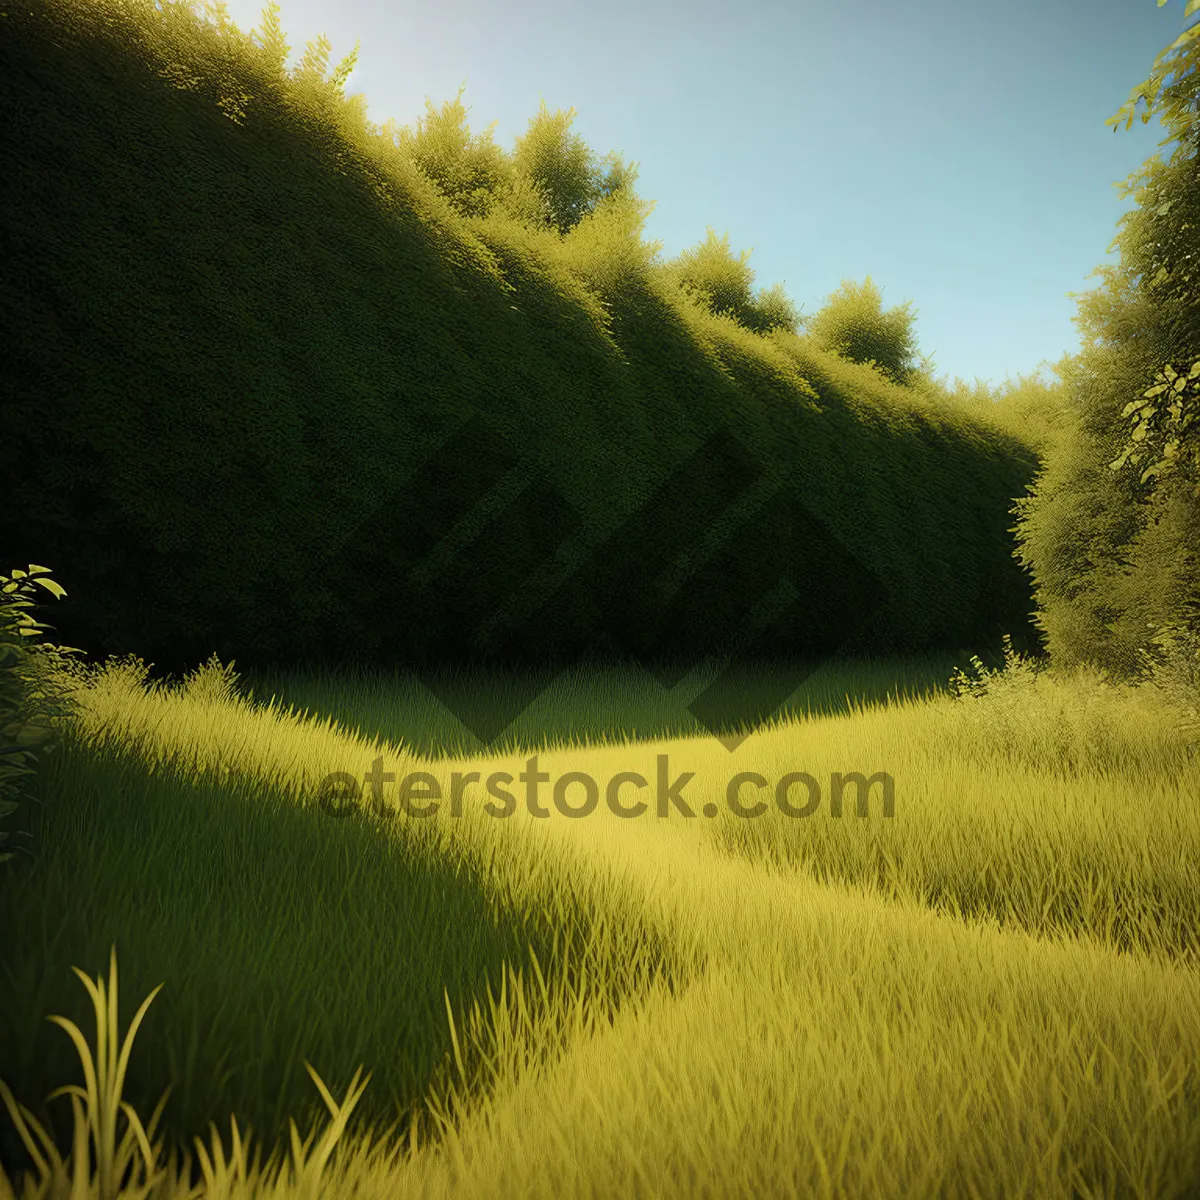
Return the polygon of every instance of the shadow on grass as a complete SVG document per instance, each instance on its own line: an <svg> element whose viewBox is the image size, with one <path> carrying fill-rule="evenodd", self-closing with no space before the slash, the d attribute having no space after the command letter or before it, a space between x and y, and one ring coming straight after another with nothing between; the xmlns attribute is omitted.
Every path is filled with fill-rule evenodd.
<svg viewBox="0 0 1200 1200"><path fill-rule="evenodd" d="M285 1145L289 1116L303 1128L328 1114L301 1061L311 1062L332 1092L341 1094L361 1064L373 1078L355 1116L376 1130L417 1120L424 1139L433 1136L420 1103L449 1077L454 1059L446 1003L457 1017L478 1005L486 1016L506 969L530 977L530 950L544 972L551 1005L578 989L610 1012L661 973L673 987L677 973L660 935L614 901L615 916L590 912L564 875L557 912L539 911L496 893L477 866L419 843L396 821L385 830L361 812L336 820L317 807L302 808L251 779L195 780L174 767L150 767L114 750L89 748L67 736L38 774L43 803L35 822L37 861L0 875L0 922L7 941L0 983L0 1059L3 1079L60 1146L70 1146L71 1111L64 1099L49 1107L43 1098L80 1074L76 1049L47 1018L57 1012L86 1028L89 1008L71 968L102 972L114 945L122 962L123 996L140 998L165 985L142 1027L123 1093L138 1113L149 1114L168 1085L174 1089L161 1128L169 1146L190 1148L191 1138L232 1114L268 1148ZM0 1120L0 1155L7 1164L31 1165L10 1121ZM133 1016L134 1000L122 1000L121 1025ZM466 1063L475 1085L485 1077L480 1064ZM595 946L601 942L608 957L597 966Z"/></svg>
<svg viewBox="0 0 1200 1200"><path fill-rule="evenodd" d="M670 676L633 661L569 666L487 667L373 669L363 663L349 663L337 669L249 670L242 672L242 690L264 704L272 698L319 718L330 718L349 730L402 743L423 757L435 759L566 746L713 735L793 718L832 717L906 698L917 700L946 690L953 670L969 665L969 652L950 653L927 659L848 660L836 663L752 662L734 667L743 681L722 689L723 720L699 719L690 708L728 663L711 661L691 665L671 688L659 681Z"/></svg>

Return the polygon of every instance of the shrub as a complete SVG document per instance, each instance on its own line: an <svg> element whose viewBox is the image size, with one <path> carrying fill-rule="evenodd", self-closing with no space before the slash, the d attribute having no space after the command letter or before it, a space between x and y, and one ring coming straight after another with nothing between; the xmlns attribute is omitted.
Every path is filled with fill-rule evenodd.
<svg viewBox="0 0 1200 1200"><path fill-rule="evenodd" d="M19 799L30 779L37 756L31 747L41 746L43 753L53 748L54 725L70 715L68 682L77 664L66 656L81 653L73 648L29 641L49 626L35 620L24 610L35 606L35 583L59 599L66 594L64 588L44 576L49 568L31 565L26 572L15 568L11 577L0 575L0 820L10 816L19 808ZM7 846L10 834L0 830L0 863L15 858ZM17 831L17 837L31 838L29 831ZM13 843L13 847L35 857L24 847Z"/></svg>
<svg viewBox="0 0 1200 1200"><path fill-rule="evenodd" d="M1160 698L1183 716L1176 726L1189 736L1200 734L1200 631L1194 622L1177 620L1155 628L1150 642L1156 649L1139 651L1143 681L1157 693ZM1200 751L1200 741L1190 747L1193 755Z"/></svg>

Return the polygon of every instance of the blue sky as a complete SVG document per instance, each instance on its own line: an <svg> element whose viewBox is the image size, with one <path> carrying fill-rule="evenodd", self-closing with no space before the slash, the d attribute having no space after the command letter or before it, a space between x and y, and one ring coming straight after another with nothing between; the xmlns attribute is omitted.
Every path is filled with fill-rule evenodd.
<svg viewBox="0 0 1200 1200"><path fill-rule="evenodd" d="M612 149L638 165L637 193L656 204L643 233L667 259L702 242L710 225L736 256L750 247L755 292L778 282L805 315L817 311L844 278L880 286L885 309L912 299L919 351L933 355L936 374L998 384L1080 349L1075 302L1064 293L1094 288L1093 267L1119 258L1107 252L1121 214L1133 207L1114 187L1155 152L1166 133L1158 118L1115 131L1104 124L1186 26L1183 0L1015 0L992 6L968 0L775 0L725 5L706 0L604 0L279 0L291 67L320 33L331 41L330 70L361 41L360 55L345 92L366 94L369 120L415 126L429 98L439 110L461 87L472 135L498 120L493 139L508 152L545 99L550 111L576 109L573 127L598 159ZM265 0L228 0L228 13L243 32L259 27Z"/></svg>

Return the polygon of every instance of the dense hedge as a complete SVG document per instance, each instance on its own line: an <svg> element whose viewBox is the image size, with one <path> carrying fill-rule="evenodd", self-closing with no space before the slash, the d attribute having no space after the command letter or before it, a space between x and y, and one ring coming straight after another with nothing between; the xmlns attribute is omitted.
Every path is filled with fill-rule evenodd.
<svg viewBox="0 0 1200 1200"><path fill-rule="evenodd" d="M265 58L176 8L34 0L6 13L0 58L4 159L14 164L2 217L7 286L0 290L0 336L10 348L0 429L0 476L12 482L0 512L0 539L12 556L52 561L71 596L59 615L64 638L92 652L134 652L173 670L219 655L246 663L368 655L398 659L579 654L601 630L643 656L697 655L736 635L770 651L822 655L848 645L899 653L1032 637L1030 581L1014 558L1010 510L1037 468L1029 448L782 329L762 335L704 309L658 273L631 274L603 300L546 248L548 234L507 216L462 220L428 179L371 136L332 90L286 78ZM241 120L228 119L227 95L245 98Z"/></svg>

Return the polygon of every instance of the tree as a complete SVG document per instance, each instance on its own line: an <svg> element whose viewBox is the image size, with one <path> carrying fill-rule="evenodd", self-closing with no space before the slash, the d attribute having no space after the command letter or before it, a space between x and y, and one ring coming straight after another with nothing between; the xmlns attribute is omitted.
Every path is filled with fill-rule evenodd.
<svg viewBox="0 0 1200 1200"><path fill-rule="evenodd" d="M1188 419L1196 404L1192 364L1200 359L1200 295L1196 270L1197 228L1200 223L1200 175L1197 171L1200 26L1191 27L1157 58L1151 76L1132 91L1128 105L1105 123L1115 126L1125 116L1128 130L1139 96L1147 101L1143 124L1158 110L1177 148L1167 165L1154 156L1124 184L1123 196L1133 192L1139 207L1120 221L1120 265L1098 267L1103 285L1079 297L1076 324L1084 336L1084 352L1058 367L1074 417L1074 431L1048 454L1031 495L1017 501L1019 556L1034 575L1039 621L1053 658L1066 667L1086 660L1123 679L1136 675L1157 633L1187 620L1195 624L1200 592L1200 508L1195 501L1195 422ZM1186 17L1200 9L1200 0L1188 0ZM1163 87L1168 66L1175 72L1172 85Z"/></svg>
<svg viewBox="0 0 1200 1200"><path fill-rule="evenodd" d="M467 111L461 103L465 83L454 102L446 102L439 113L426 98L427 114L414 131L388 120L379 130L432 181L461 216L476 218L499 213L534 227L568 233L603 200L631 191L637 176L636 164L626 166L616 154L605 155L598 167L582 138L566 136L575 111L549 113L543 99L539 114L532 119L525 136L517 139L511 156L491 140L497 121L473 139L465 122Z"/></svg>
<svg viewBox="0 0 1200 1200"><path fill-rule="evenodd" d="M751 291L755 273L746 263L752 251L746 250L736 259L731 255L728 232L718 240L712 227L708 227L705 240L693 249L683 251L677 258L659 266L659 271L689 296L714 313L728 315L753 332L764 333L776 328L794 331L799 322L799 315L779 284L755 297Z"/></svg>
<svg viewBox="0 0 1200 1200"><path fill-rule="evenodd" d="M579 135L567 136L576 113L574 108L550 114L543 98L537 115L531 120L526 134L516 140L512 161L518 177L530 182L542 199L542 220L563 235L571 230L603 199L631 189L637 175L636 164L626 166L617 154L609 153L601 161L600 167L608 166L607 174L598 169L586 144Z"/></svg>
<svg viewBox="0 0 1200 1200"><path fill-rule="evenodd" d="M1115 470L1140 465L1151 451L1138 485L1158 476L1161 480L1178 464L1200 480L1200 312L1200 192L1194 171L1200 143L1200 27L1197 23L1157 57L1150 77L1134 89L1122 110L1106 122L1116 129L1123 115L1129 130L1139 97L1146 100L1147 110L1140 115L1144 125L1157 110L1170 135L1158 145L1179 141L1168 166L1164 167L1155 155L1123 186L1122 195L1127 197L1139 183L1139 207L1120 219L1125 231L1118 238L1129 272L1141 282L1161 306L1175 363L1163 362L1150 388L1124 406L1121 417L1132 424L1131 436L1120 457L1109 466ZM1189 0L1185 16L1200 10L1200 0ZM1163 87L1167 67L1175 74L1173 84Z"/></svg>
<svg viewBox="0 0 1200 1200"><path fill-rule="evenodd" d="M654 202L642 201L629 186L600 199L586 216L581 220L549 251L609 301L614 299L632 284L636 285L655 269L657 256L663 244L659 240L649 243L642 241L645 220L654 207Z"/></svg>
<svg viewBox="0 0 1200 1200"><path fill-rule="evenodd" d="M465 83L454 101L445 103L440 112L436 112L431 101L426 97L426 116L423 122L419 120L415 131L399 127L390 119L380 131L428 177L461 216L482 216L493 210L505 188L511 185L514 169L501 148L492 141L495 122L473 139L465 122L467 111L461 103Z"/></svg>
<svg viewBox="0 0 1200 1200"><path fill-rule="evenodd" d="M881 293L868 276L861 287L847 280L828 299L826 306L805 321L806 331L824 346L850 361L872 364L886 376L901 384L909 383L917 374L915 337L912 325L916 315L909 312L911 301L883 313Z"/></svg>

